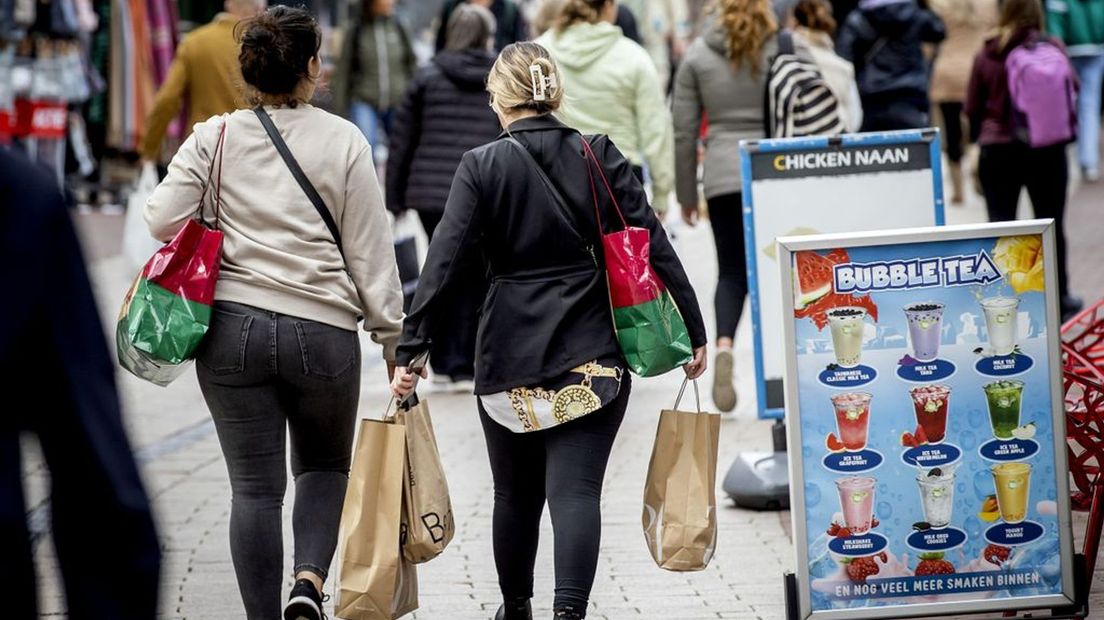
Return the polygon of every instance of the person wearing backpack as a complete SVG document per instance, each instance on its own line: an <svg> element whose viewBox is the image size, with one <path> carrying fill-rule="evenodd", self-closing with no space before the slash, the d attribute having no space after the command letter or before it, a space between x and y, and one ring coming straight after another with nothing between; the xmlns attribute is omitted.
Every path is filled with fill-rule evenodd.
<svg viewBox="0 0 1104 620"><path fill-rule="evenodd" d="M836 48L840 56L854 64L864 113L863 131L879 131L928 127L929 123L929 80L928 63L924 56L923 45L940 43L947 36L944 24L933 12L923 7L915 0L861 0L857 9L849 14L838 36Z"/></svg>
<svg viewBox="0 0 1104 620"><path fill-rule="evenodd" d="M1099 142L1101 111L1101 91L1104 86L1104 0L1046 0L1046 23L1048 32L1066 45L1081 84L1078 114L1079 133L1078 144L1078 155L1083 180L1094 183L1100 179L1100 151Z"/></svg>
<svg viewBox="0 0 1104 620"><path fill-rule="evenodd" d="M722 411L733 411L737 402L734 380L733 342L748 291L743 225L739 141L766 138L764 98L771 61L778 53L778 26L770 0L719 0L710 23L705 26L702 36L691 44L675 78L673 109L675 131L676 193L685 222L693 226L699 217L698 170L698 147L703 118L708 115L709 127L705 145L703 184L718 259L718 281L715 295L716 335L717 352L713 388L713 403Z"/></svg>
<svg viewBox="0 0 1104 620"><path fill-rule="evenodd" d="M793 20L796 25L794 32L795 38L807 46L814 62L838 102L840 115L843 119L849 132L857 132L862 128L863 110L852 63L842 58L835 52L833 38L837 29L837 23L833 16L831 4L826 0L800 0L792 9Z"/></svg>
<svg viewBox="0 0 1104 620"><path fill-rule="evenodd" d="M990 221L1015 220L1021 191L1026 186L1036 217L1055 219L1058 260L1057 264L1061 311L1065 318L1081 308L1081 300L1071 296L1068 287L1064 217L1068 185L1066 145L1076 139L1076 76L1061 43L1043 33L1043 8L1039 0L1003 0L997 35L989 39L975 58L968 89L965 109L971 125L971 138L980 145L979 173Z"/></svg>

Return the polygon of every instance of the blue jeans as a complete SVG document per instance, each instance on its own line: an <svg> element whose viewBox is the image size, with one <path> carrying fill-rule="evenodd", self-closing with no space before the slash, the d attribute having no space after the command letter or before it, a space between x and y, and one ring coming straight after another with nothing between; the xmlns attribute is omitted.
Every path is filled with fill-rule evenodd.
<svg viewBox="0 0 1104 620"><path fill-rule="evenodd" d="M1078 102L1078 117L1079 129L1078 148L1079 162L1082 167L1090 171L1097 171L1099 167L1099 137L1101 117L1101 92L1104 79L1104 54L1076 56L1071 58L1078 75L1081 85Z"/></svg>
<svg viewBox="0 0 1104 620"><path fill-rule="evenodd" d="M364 101L354 101L350 104L349 111L350 119L364 134L372 148L374 162L378 164L381 160L381 154L386 153L387 140L392 130L393 125L394 109L380 111Z"/></svg>

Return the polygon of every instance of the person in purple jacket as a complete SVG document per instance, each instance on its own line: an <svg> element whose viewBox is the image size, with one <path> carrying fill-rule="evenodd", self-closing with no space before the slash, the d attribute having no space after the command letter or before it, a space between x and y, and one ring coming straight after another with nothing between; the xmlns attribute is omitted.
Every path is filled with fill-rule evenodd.
<svg viewBox="0 0 1104 620"><path fill-rule="evenodd" d="M1058 260L1058 280L1062 316L1067 318L1081 308L1082 302L1068 292L1064 221L1069 175L1065 143L1035 148L1016 139L1013 130L1012 110L1005 63L1010 53L1019 46L1042 40L1046 40L1061 47L1061 43L1048 37L1043 31L1043 8L1039 0L1004 0L1001 6L998 33L987 41L975 59L968 89L965 111L970 121L971 138L981 146L978 170L990 221L1015 220L1021 191L1026 186L1036 217L1055 219Z"/></svg>

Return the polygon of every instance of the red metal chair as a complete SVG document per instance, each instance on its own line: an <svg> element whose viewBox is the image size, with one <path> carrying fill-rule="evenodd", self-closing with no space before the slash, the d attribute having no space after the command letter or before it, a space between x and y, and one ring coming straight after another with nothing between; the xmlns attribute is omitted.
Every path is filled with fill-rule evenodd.
<svg viewBox="0 0 1104 620"><path fill-rule="evenodd" d="M1067 370L1104 382L1104 299L1101 299L1072 318L1061 327L1061 339L1064 357L1070 362L1066 366Z"/></svg>

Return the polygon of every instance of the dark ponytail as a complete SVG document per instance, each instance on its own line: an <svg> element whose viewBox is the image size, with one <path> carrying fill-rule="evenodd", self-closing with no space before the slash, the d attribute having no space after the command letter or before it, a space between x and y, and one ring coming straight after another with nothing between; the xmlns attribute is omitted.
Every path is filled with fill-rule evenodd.
<svg viewBox="0 0 1104 620"><path fill-rule="evenodd" d="M798 24L812 30L824 32L834 37L837 27L837 23L833 16L831 5L825 0L800 0L794 8L794 16Z"/></svg>
<svg viewBox="0 0 1104 620"><path fill-rule="evenodd" d="M239 62L244 80L255 92L251 98L253 104L274 100L294 106L298 101L296 95L301 83L314 77L309 74L309 63L317 54L321 45L321 31L314 17L304 9L281 6L276 6L256 17L241 22L236 28L236 36L240 44Z"/></svg>

